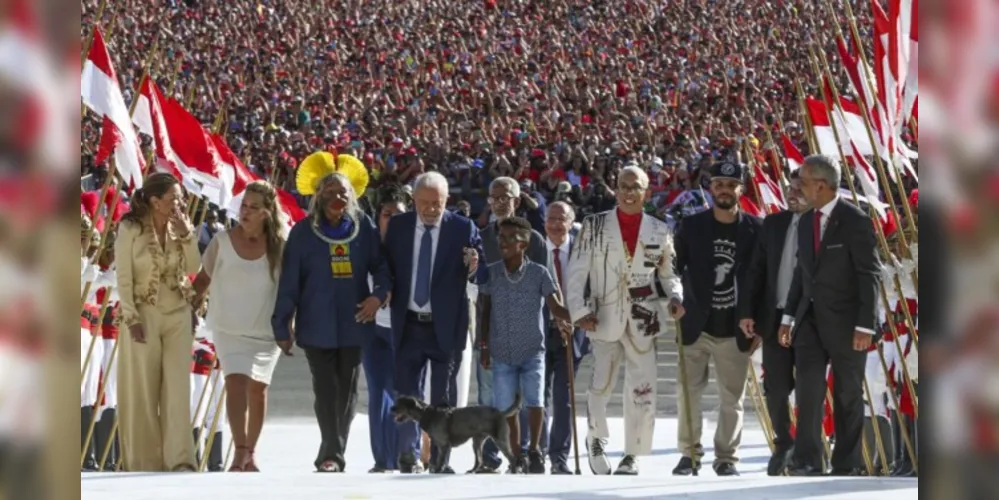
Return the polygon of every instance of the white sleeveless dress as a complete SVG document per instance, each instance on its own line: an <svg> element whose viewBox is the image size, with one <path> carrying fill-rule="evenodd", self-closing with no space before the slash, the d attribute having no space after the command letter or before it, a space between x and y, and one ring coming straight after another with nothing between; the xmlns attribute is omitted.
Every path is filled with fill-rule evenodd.
<svg viewBox="0 0 999 500"><path fill-rule="evenodd" d="M277 292L279 276L277 270L272 280L266 255L254 260L245 260L237 254L227 232L218 232L206 250L203 260L205 268L211 277L209 289L209 306L206 320L224 375L245 375L258 382L269 385L281 351L274 340L271 322Z"/></svg>

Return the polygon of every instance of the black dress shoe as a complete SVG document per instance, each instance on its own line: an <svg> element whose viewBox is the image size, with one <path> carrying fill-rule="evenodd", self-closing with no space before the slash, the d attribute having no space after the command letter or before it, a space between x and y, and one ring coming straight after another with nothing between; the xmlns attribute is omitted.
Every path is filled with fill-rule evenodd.
<svg viewBox="0 0 999 500"><path fill-rule="evenodd" d="M828 476L841 477L853 477L866 476L867 472L860 468L834 468L829 472Z"/></svg>
<svg viewBox="0 0 999 500"><path fill-rule="evenodd" d="M788 475L793 476L799 477L808 476L820 476L824 475L822 470L809 465L804 465L791 468L788 471Z"/></svg>
<svg viewBox="0 0 999 500"><path fill-rule="evenodd" d="M676 476L689 476L700 470L702 464L698 461L693 461L688 457L682 457L675 468L673 469L672 474Z"/></svg>
<svg viewBox="0 0 999 500"><path fill-rule="evenodd" d="M571 470L565 462L559 461L552 461L550 468L550 474L555 475L571 475L573 474Z"/></svg>
<svg viewBox="0 0 999 500"><path fill-rule="evenodd" d="M717 476L739 476L740 474L734 464L727 462L723 462L713 467L715 472Z"/></svg>
<svg viewBox="0 0 999 500"><path fill-rule="evenodd" d="M787 470L791 454L791 450L785 451L778 451L772 455L768 463L767 472L767 476L780 476Z"/></svg>

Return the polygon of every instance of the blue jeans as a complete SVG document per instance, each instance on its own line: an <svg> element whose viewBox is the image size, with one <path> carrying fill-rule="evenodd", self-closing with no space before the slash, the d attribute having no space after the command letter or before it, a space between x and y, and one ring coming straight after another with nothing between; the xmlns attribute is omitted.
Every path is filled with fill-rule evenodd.
<svg viewBox="0 0 999 500"><path fill-rule="evenodd" d="M492 362L493 380L493 406L501 411L505 411L513 405L518 391L523 399L523 407L544 408L545 352L540 352L525 361L515 364L509 364L498 361Z"/></svg>

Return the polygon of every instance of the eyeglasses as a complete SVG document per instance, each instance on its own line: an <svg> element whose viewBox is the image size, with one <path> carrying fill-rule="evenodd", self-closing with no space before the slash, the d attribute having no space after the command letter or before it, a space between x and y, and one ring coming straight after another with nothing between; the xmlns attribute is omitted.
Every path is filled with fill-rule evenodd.
<svg viewBox="0 0 999 500"><path fill-rule="evenodd" d="M503 204L508 203L516 198L507 195L503 195L495 197L491 196L487 198L488 203L492 204L495 203Z"/></svg>

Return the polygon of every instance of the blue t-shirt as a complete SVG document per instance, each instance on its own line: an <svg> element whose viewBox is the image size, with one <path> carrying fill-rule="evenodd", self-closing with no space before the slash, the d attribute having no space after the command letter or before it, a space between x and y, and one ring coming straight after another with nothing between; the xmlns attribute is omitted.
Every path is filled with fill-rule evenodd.
<svg viewBox="0 0 999 500"><path fill-rule="evenodd" d="M488 265L487 282L479 286L479 293L489 295L491 303L490 336L490 356L496 361L513 365L520 364L545 350L545 322L543 316L544 298L556 292L556 287L552 278L546 267L525 259L522 268L506 277L505 264L501 261Z"/></svg>

